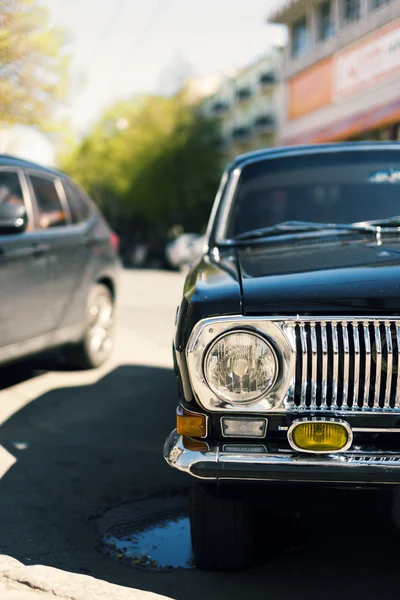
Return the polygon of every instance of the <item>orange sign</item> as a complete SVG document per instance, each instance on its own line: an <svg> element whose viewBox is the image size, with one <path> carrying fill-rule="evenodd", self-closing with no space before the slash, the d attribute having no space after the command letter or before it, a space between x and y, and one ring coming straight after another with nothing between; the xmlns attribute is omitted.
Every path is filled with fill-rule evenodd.
<svg viewBox="0 0 400 600"><path fill-rule="evenodd" d="M335 56L333 73L334 89L334 97L337 101L358 91L374 85L377 81L390 76L400 71L400 24L398 20L374 35L368 37L366 41L353 46L349 49L339 53Z"/></svg>
<svg viewBox="0 0 400 600"><path fill-rule="evenodd" d="M332 80L333 66L332 57L318 63L314 66L293 77L289 82L289 119L293 120L328 105L332 102Z"/></svg>

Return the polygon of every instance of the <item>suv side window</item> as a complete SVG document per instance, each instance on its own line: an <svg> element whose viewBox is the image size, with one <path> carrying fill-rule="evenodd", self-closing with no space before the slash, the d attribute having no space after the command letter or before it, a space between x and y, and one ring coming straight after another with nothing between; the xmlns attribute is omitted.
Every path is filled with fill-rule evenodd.
<svg viewBox="0 0 400 600"><path fill-rule="evenodd" d="M0 204L14 204L24 206L23 194L21 186L19 177L17 172L7 171L0 170Z"/></svg>
<svg viewBox="0 0 400 600"><path fill-rule="evenodd" d="M53 179L30 174L29 176L35 196L37 205L39 212L39 222L40 228L44 229L68 225L67 216L57 191L55 183Z"/></svg>
<svg viewBox="0 0 400 600"><path fill-rule="evenodd" d="M87 202L83 193L78 187L74 185L69 182L63 181L63 185L70 210L72 222L73 224L77 224L87 220L90 214L90 210Z"/></svg>

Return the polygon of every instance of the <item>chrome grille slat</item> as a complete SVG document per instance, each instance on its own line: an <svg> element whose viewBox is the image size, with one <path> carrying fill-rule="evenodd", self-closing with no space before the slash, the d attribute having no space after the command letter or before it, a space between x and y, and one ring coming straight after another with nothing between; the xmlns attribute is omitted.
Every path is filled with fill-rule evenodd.
<svg viewBox="0 0 400 600"><path fill-rule="evenodd" d="M325 323L321 323L321 336L322 358L322 362L321 385L321 407L326 408L327 404L327 400L328 366L328 345L326 325Z"/></svg>
<svg viewBox="0 0 400 600"><path fill-rule="evenodd" d="M342 334L344 354L343 369L343 392L342 407L346 408L348 405L348 395L349 383L350 363L349 340L347 327L347 323L342 323Z"/></svg>
<svg viewBox="0 0 400 600"><path fill-rule="evenodd" d="M364 340L365 348L365 376L364 399L364 406L369 407L370 382L371 372L371 345L369 327L368 321L367 323L363 323Z"/></svg>
<svg viewBox="0 0 400 600"><path fill-rule="evenodd" d="M301 406L306 406L307 382L307 362L308 358L307 343L305 327L305 323L300 323L300 334L302 353L302 366L301 397Z"/></svg>
<svg viewBox="0 0 400 600"><path fill-rule="evenodd" d="M380 318L349 319L337 318L330 319L325 317L320 319L313 318L296 321L297 348L300 353L297 357L298 364L293 409L300 407L304 410L316 412L322 410L339 413L376 411L385 412L400 412L400 319Z"/></svg>
<svg viewBox="0 0 400 600"><path fill-rule="evenodd" d="M358 406L359 387L360 371L360 344L358 328L358 323L356 322L352 324L352 329L354 344L354 377L353 400L353 407L357 408Z"/></svg>
<svg viewBox="0 0 400 600"><path fill-rule="evenodd" d="M332 382L332 398L331 407L337 407L338 393L338 385L339 363L339 352L338 333L336 324L332 324L332 339L333 359Z"/></svg>
<svg viewBox="0 0 400 600"><path fill-rule="evenodd" d="M385 337L387 352L386 377L386 382L384 400L384 408L390 408L390 399L392 378L393 364L393 353L392 336L390 326L390 322L385 322Z"/></svg>
<svg viewBox="0 0 400 600"><path fill-rule="evenodd" d="M316 331L315 327L315 323L311 323L311 345L312 361L311 384L311 407L314 408L316 407L317 391L317 368L318 364L317 343Z"/></svg>
<svg viewBox="0 0 400 600"><path fill-rule="evenodd" d="M379 408L380 386L381 381L382 361L382 348L379 325L375 325L374 327L375 347L376 351L375 358L376 369L375 384L374 408Z"/></svg>
<svg viewBox="0 0 400 600"><path fill-rule="evenodd" d="M395 407L400 408L400 326L396 326L397 351L397 375L396 382L395 403Z"/></svg>

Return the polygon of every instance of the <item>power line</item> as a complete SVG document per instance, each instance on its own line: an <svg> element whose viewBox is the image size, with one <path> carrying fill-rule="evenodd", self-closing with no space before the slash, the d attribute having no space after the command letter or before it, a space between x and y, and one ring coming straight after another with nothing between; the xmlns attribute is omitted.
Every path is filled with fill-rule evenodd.
<svg viewBox="0 0 400 600"><path fill-rule="evenodd" d="M118 0L113 13L112 14L101 34L95 46L92 51L92 59L88 68L88 72L91 70L97 58L97 54L100 48L100 47L104 46L114 26L121 11L123 11L126 4L127 0Z"/></svg>
<svg viewBox="0 0 400 600"><path fill-rule="evenodd" d="M151 29L159 17L162 11L165 7L167 3L167 0L160 0L157 5L154 11L151 15L149 20L143 30L141 31L131 47L122 60L122 64L127 58L131 58L134 53L138 50L145 40Z"/></svg>

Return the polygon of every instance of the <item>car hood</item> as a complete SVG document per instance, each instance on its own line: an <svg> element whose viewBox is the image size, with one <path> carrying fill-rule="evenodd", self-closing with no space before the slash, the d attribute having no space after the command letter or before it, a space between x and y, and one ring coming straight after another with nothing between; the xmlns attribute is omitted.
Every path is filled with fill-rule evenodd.
<svg viewBox="0 0 400 600"><path fill-rule="evenodd" d="M290 246L265 244L251 246L238 250L237 257L241 276L244 314L295 314L312 315L379 314L400 312L400 238L384 240L380 243L368 241L344 241L333 243L323 243L315 241L303 241Z"/></svg>

